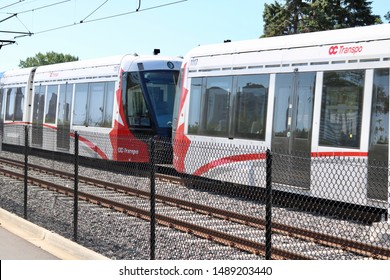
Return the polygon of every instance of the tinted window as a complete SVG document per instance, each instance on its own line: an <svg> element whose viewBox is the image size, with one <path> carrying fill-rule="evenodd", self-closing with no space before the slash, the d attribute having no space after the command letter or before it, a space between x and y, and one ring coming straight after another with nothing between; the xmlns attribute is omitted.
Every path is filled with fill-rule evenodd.
<svg viewBox="0 0 390 280"><path fill-rule="evenodd" d="M376 69L374 73L373 97L372 101L371 126L370 145L383 144L388 144L389 126L389 69Z"/></svg>
<svg viewBox="0 0 390 280"><path fill-rule="evenodd" d="M115 94L115 83L113 82L108 82L106 83L105 94L104 110L103 117L103 121L101 125L101 126L106 127L112 127L113 109Z"/></svg>
<svg viewBox="0 0 390 280"><path fill-rule="evenodd" d="M89 86L89 96L88 117L88 125L91 126L101 126L102 122L103 122L104 108L104 88L105 84L103 83L91 83Z"/></svg>
<svg viewBox="0 0 390 280"><path fill-rule="evenodd" d="M60 93L58 109L58 124L69 124L70 122L70 115L71 101L73 90L73 85L71 84L62 84L64 85L60 85Z"/></svg>
<svg viewBox="0 0 390 280"><path fill-rule="evenodd" d="M279 137L287 137L287 133L288 133L291 120L289 109L290 104L292 104L291 95L293 88L293 80L295 74L291 73L285 74L279 74L276 76L275 95L274 119L274 123L273 127L274 131L274 136Z"/></svg>
<svg viewBox="0 0 390 280"><path fill-rule="evenodd" d="M73 124L76 125L87 125L87 118L86 120L87 112L88 88L88 84L76 84L75 92L74 109Z"/></svg>
<svg viewBox="0 0 390 280"><path fill-rule="evenodd" d="M56 85L54 86L48 86L47 88L46 103L45 101L46 106L45 111L45 122L48 123L55 123L55 120L57 108L57 104L58 86Z"/></svg>
<svg viewBox="0 0 390 280"><path fill-rule="evenodd" d="M129 73L127 76L127 82L126 91L124 92L122 97L125 111L127 118L128 125L134 127L150 127L151 125L149 113L144 96L142 90L138 73Z"/></svg>
<svg viewBox="0 0 390 280"><path fill-rule="evenodd" d="M156 117L157 123L159 127L172 127L172 117L174 104L175 94L175 90L177 82L178 76L178 71L152 71L150 72L141 72L142 79L145 83L148 94L150 98L151 104Z"/></svg>
<svg viewBox="0 0 390 280"><path fill-rule="evenodd" d="M269 80L269 75L250 75L248 76L238 76L237 80L236 113L236 120L234 136L238 137L254 139L265 139L266 116L267 112L267 103Z"/></svg>
<svg viewBox="0 0 390 280"><path fill-rule="evenodd" d="M191 134L198 134L198 133L200 122L201 103L202 97L202 78L192 78L191 82L190 97L190 107L191 109L189 113L188 128L188 133Z"/></svg>
<svg viewBox="0 0 390 280"><path fill-rule="evenodd" d="M201 130L202 134L223 136L227 136L228 134L230 99L230 95L232 84L232 76L226 77L210 77L206 79L206 87L204 97L202 101L202 105L203 113L202 111Z"/></svg>
<svg viewBox="0 0 390 280"><path fill-rule="evenodd" d="M22 121L23 119L23 115L24 93L24 88L20 87L16 87L18 88L11 88L7 89L6 99L6 111L5 120L12 121Z"/></svg>
<svg viewBox="0 0 390 280"><path fill-rule="evenodd" d="M265 140L265 131L267 110L269 79L269 75L245 75L243 76L232 76L193 78L191 79L190 98L190 107L188 119L188 133L193 134L217 136L233 138L235 137L240 138L261 140Z"/></svg>
<svg viewBox="0 0 390 280"><path fill-rule="evenodd" d="M365 76L363 70L353 70L351 71L343 71L325 72L324 76L321 114L320 135L319 144L329 146L358 148L360 145L360 139L362 116L364 81Z"/></svg>
<svg viewBox="0 0 390 280"><path fill-rule="evenodd" d="M75 104L73 124L76 125L80 125L98 127L111 127L112 123L113 110L113 106L115 86L115 82L98 82L100 83L77 84L75 91Z"/></svg>

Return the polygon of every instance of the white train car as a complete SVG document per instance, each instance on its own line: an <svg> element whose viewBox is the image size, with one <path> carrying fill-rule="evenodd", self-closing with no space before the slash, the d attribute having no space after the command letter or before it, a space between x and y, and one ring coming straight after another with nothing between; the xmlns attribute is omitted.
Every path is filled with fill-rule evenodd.
<svg viewBox="0 0 390 280"><path fill-rule="evenodd" d="M197 47L189 52L184 58L176 97L173 128L174 142L173 164L179 172L242 184L265 187L265 152L268 148L279 156L274 158L273 185L275 189L308 196L385 209L389 209L389 179L388 174L389 134L390 24L379 25L228 43ZM385 163L385 168L371 168L368 163L377 161ZM283 157L283 153L290 155L300 155L292 158Z"/></svg>
<svg viewBox="0 0 390 280"><path fill-rule="evenodd" d="M0 112L1 110L0 118L2 139L2 143L18 145L24 145L24 126L29 123L31 113L32 87L33 77L35 69L33 68L16 69L2 73L0 88ZM8 129L7 124L12 124L14 124L13 129Z"/></svg>
<svg viewBox="0 0 390 280"><path fill-rule="evenodd" d="M74 131L78 131L80 142L80 154L88 157L118 161L143 162L149 161L147 139L154 136L169 137L171 132L173 105L176 85L182 58L176 57L125 55L121 56L41 66L35 68L21 69L5 72L1 80L0 99L4 104L2 114L4 126L3 143L20 145L24 144L24 125L31 125L30 144L33 148L62 152L72 152Z"/></svg>

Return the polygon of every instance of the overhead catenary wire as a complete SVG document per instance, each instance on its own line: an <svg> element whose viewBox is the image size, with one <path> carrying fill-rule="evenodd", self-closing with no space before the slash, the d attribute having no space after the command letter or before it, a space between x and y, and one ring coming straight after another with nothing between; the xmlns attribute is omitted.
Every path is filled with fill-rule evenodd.
<svg viewBox="0 0 390 280"><path fill-rule="evenodd" d="M19 1L12 3L2 7L0 7L0 10L13 6L21 3L22 2L26 1L24 0L19 0Z"/></svg>
<svg viewBox="0 0 390 280"><path fill-rule="evenodd" d="M150 7L138 10L132 11L127 12L113 15L94 19L84 21L76 22L72 24L69 24L52 28L35 32L34 35L50 32L75 26L80 24L96 22L96 21L100 21L123 16L139 12L141 12L156 9L168 6L177 4L188 1L189 0L178 0L180 1L176 1L168 3ZM17 36L20 37L24 37L22 36Z"/></svg>
<svg viewBox="0 0 390 280"><path fill-rule="evenodd" d="M32 12L43 9L47 8L61 4L72 1L70 0L63 0L65 1L60 1L55 3L49 4L35 8L19 12L17 14L27 13L28 12Z"/></svg>
<svg viewBox="0 0 390 280"><path fill-rule="evenodd" d="M16 17L18 20L25 28L31 35L32 33L31 32L27 27L20 19L17 15Z"/></svg>
<svg viewBox="0 0 390 280"><path fill-rule="evenodd" d="M0 33L23 34L15 37L13 38L15 39L21 37L34 35L33 34L26 25L22 22L18 16L20 14L21 14L34 11L43 9L61 4L71 1L72 0L64 0L58 2L42 6L36 8L23 11L15 13L13 13L8 17L2 20L0 20L0 23L10 19L14 17L16 17L21 24L25 27L28 32L14 31L6 31L0 30ZM25 1L25 0L12 4L15 5L21 2ZM7 6L12 6L10 5L9 5Z"/></svg>
<svg viewBox="0 0 390 280"><path fill-rule="evenodd" d="M85 22L84 21L98 10L110 0L107 0L103 3L92 12L82 20L79 22L81 23Z"/></svg>
<svg viewBox="0 0 390 280"><path fill-rule="evenodd" d="M16 12L15 14L13 14L10 16L4 19L0 20L0 23L12 18L17 16Z"/></svg>

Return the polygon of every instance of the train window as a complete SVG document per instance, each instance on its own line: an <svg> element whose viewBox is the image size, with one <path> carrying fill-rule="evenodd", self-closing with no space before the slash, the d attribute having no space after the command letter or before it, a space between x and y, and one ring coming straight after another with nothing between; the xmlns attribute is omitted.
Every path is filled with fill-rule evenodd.
<svg viewBox="0 0 390 280"><path fill-rule="evenodd" d="M177 71L151 71L149 72L142 72L141 74L145 83L148 94L150 98L151 104L155 113L158 126L161 127L172 127L172 119L173 109L175 94L175 88L177 83L178 73Z"/></svg>
<svg viewBox="0 0 390 280"><path fill-rule="evenodd" d="M16 87L18 88L11 88L7 89L6 102L6 109L5 120L12 121L22 121L23 119L23 114L24 92L24 88L20 87Z"/></svg>
<svg viewBox="0 0 390 280"><path fill-rule="evenodd" d="M297 90L296 98L297 110L296 114L295 133L295 137L303 139L309 139L310 133L312 126L312 117L314 101L316 73L312 72L305 73L298 73L296 80L296 92Z"/></svg>
<svg viewBox="0 0 390 280"><path fill-rule="evenodd" d="M191 81L190 99L190 103L191 109L189 113L188 128L188 133L191 134L198 134L199 127L200 121L201 101L202 93L202 78L192 78Z"/></svg>
<svg viewBox="0 0 390 280"><path fill-rule="evenodd" d="M293 90L293 86L294 74L290 73L284 74L278 74L276 77L275 95L274 124L274 136L279 137L287 137L289 130L289 126L291 126L291 117L289 113L289 110L292 103L291 97L291 93Z"/></svg>
<svg viewBox="0 0 390 280"><path fill-rule="evenodd" d="M132 127L149 127L151 126L149 113L146 104L141 87L138 73L130 73L127 76L127 81L126 90L123 94L123 103L125 107L125 111L127 116L128 125Z"/></svg>
<svg viewBox="0 0 390 280"><path fill-rule="evenodd" d="M333 71L324 73L323 91L322 98L320 132L319 144L327 146L358 148L360 145L360 137L362 117L363 96L365 72L362 70L351 70L349 71Z"/></svg>
<svg viewBox="0 0 390 280"><path fill-rule="evenodd" d="M390 73L389 68L384 69L375 69L373 82L372 93L371 118L369 143L368 158L367 181L368 185L367 190L367 198L388 201L388 168L389 154L388 149L389 137L388 139L389 131L389 77Z"/></svg>
<svg viewBox="0 0 390 280"><path fill-rule="evenodd" d="M55 123L55 120L57 108L57 107L58 85L52 85L47 87L47 92L45 105L45 122L48 123Z"/></svg>
<svg viewBox="0 0 390 280"><path fill-rule="evenodd" d="M104 105L104 83L90 83L89 88L88 112L88 121L87 121L89 126L99 126L103 123Z"/></svg>
<svg viewBox="0 0 390 280"><path fill-rule="evenodd" d="M200 134L220 136L228 136L230 99L230 96L232 84L232 76L226 76L222 77L208 77L206 80L206 87L205 92L202 98L202 106Z"/></svg>
<svg viewBox="0 0 390 280"><path fill-rule="evenodd" d="M115 83L113 82L108 82L106 83L105 94L105 100L104 105L105 103L103 117L103 121L101 125L103 127L112 127L113 110L115 94Z"/></svg>
<svg viewBox="0 0 390 280"><path fill-rule="evenodd" d="M84 83L82 84L76 84L75 93L74 108L73 125L81 125L86 126L88 125L86 115L87 117L87 111L88 89L88 84Z"/></svg>
<svg viewBox="0 0 390 280"><path fill-rule="evenodd" d="M71 102L73 90L73 85L71 84L64 84L60 86L58 113L58 117L57 124L61 125L65 125L70 123L70 114Z"/></svg>
<svg viewBox="0 0 390 280"><path fill-rule="evenodd" d="M236 100L235 125L234 137L241 137L251 139L264 140L265 138L266 117L267 111L267 105L269 81L269 75L249 75L245 76L238 76L237 79Z"/></svg>
<svg viewBox="0 0 390 280"><path fill-rule="evenodd" d="M114 82L97 82L99 83L78 84L76 85L73 125L79 125L97 127L111 127L112 123L113 107L113 103L115 88Z"/></svg>
<svg viewBox="0 0 390 280"><path fill-rule="evenodd" d="M13 88L9 88L7 89L6 100L6 109L5 120L10 121L14 120L13 119L14 113L15 92Z"/></svg>
<svg viewBox="0 0 390 280"><path fill-rule="evenodd" d="M372 102L371 125L370 145L387 145L389 141L388 137L389 133L389 127L388 123L389 117L389 69L376 69L374 73L373 98Z"/></svg>
<svg viewBox="0 0 390 280"><path fill-rule="evenodd" d="M33 116L33 124L38 125L42 125L43 123L44 108L45 98L44 100L45 94L45 86L36 86L34 92L34 97Z"/></svg>
<svg viewBox="0 0 390 280"><path fill-rule="evenodd" d="M114 82L110 82L108 83L91 83L89 86L88 114L88 125L98 127L111 127L112 123L113 100L114 98Z"/></svg>

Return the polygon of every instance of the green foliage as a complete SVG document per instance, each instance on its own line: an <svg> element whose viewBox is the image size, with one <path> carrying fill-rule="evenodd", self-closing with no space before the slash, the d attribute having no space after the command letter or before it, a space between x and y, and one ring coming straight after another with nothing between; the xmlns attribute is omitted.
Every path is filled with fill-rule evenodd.
<svg viewBox="0 0 390 280"><path fill-rule="evenodd" d="M372 14L371 5L373 1L361 0L284 0L285 4L282 4L277 1L273 4L265 4L265 8L263 13L264 27L264 33L263 37L267 37L283 35L344 28L349 27L372 25L382 23L380 16ZM385 18L390 21L390 11Z"/></svg>
<svg viewBox="0 0 390 280"><path fill-rule="evenodd" d="M20 60L19 67L24 68L51 64L67 62L74 61L78 61L79 58L68 54L65 54L53 52L48 52L45 54L39 53L34 57L29 57L25 60Z"/></svg>

